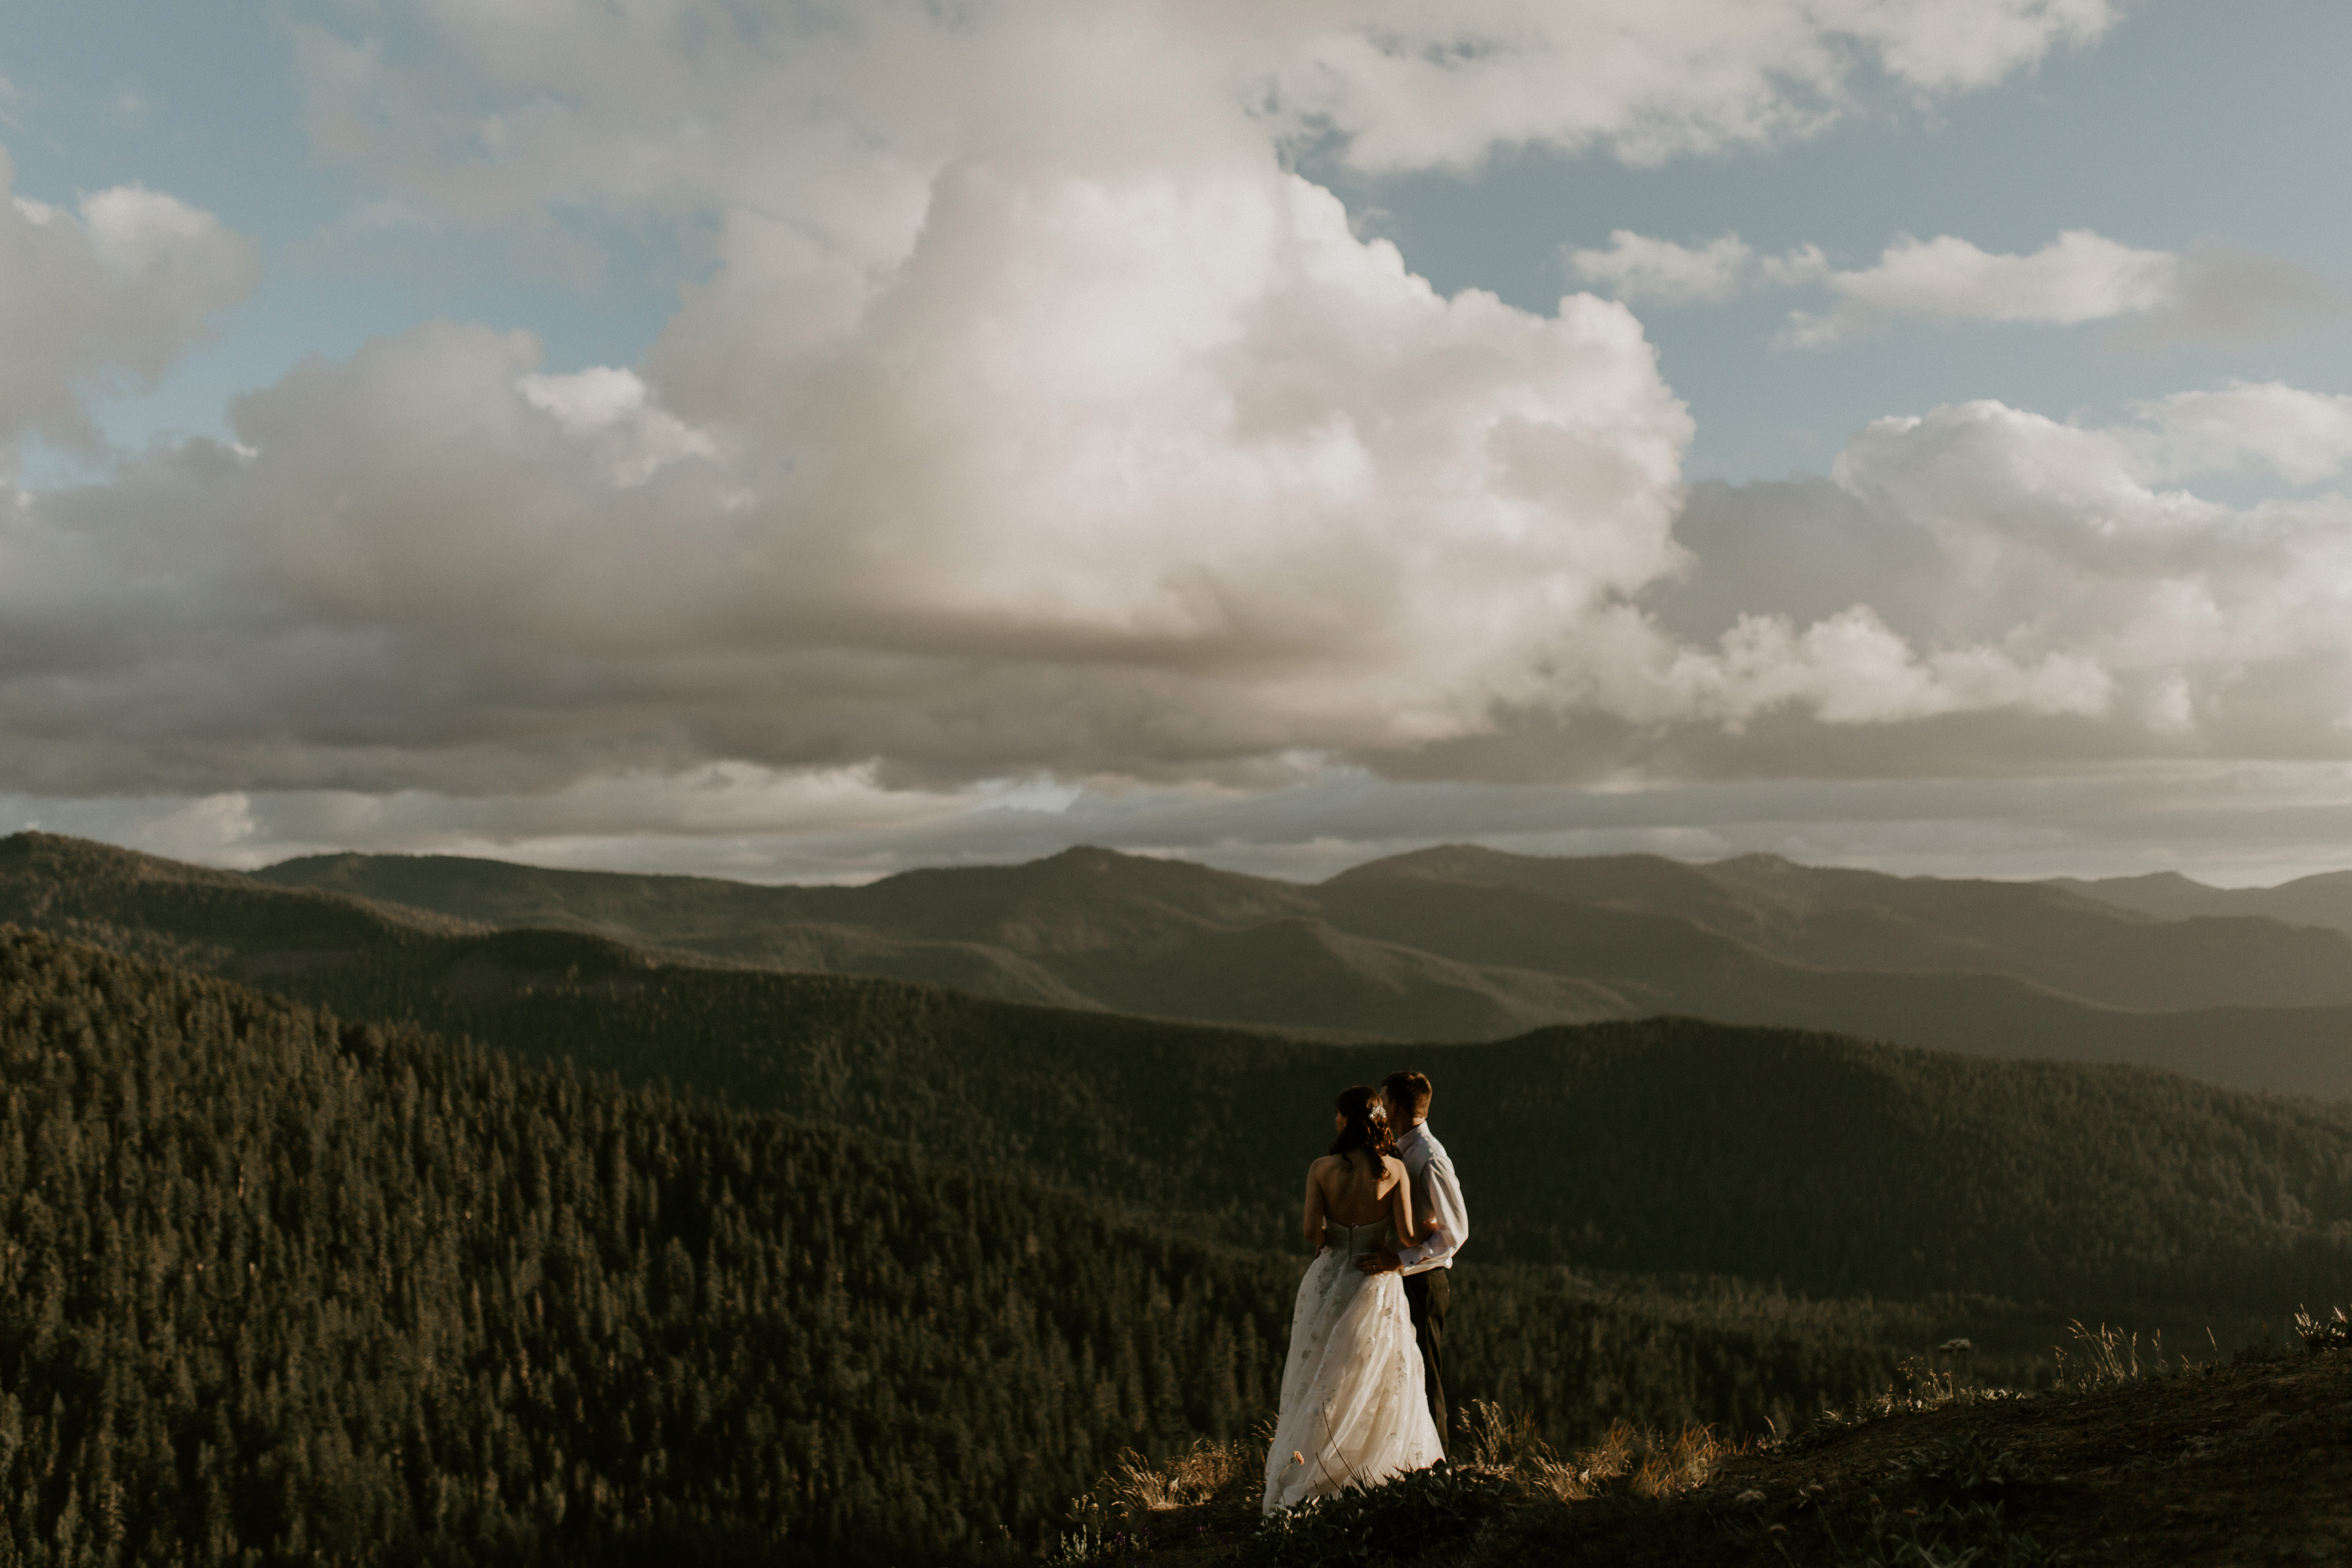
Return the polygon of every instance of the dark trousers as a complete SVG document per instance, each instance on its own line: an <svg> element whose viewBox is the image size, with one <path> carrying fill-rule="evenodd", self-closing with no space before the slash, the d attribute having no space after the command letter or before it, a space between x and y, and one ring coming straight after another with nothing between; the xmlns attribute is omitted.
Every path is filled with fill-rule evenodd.
<svg viewBox="0 0 2352 1568"><path fill-rule="evenodd" d="M1404 1277L1402 1282L1423 1363L1427 1400L1443 1451L1450 1459L1450 1419L1442 1380L1442 1346L1444 1322L1450 1300L1450 1269L1440 1268Z"/></svg>

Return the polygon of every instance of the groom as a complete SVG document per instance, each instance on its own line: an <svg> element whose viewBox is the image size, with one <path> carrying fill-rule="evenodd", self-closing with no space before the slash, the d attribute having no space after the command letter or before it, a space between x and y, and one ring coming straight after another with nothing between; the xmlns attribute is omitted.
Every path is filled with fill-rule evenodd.
<svg viewBox="0 0 2352 1568"><path fill-rule="evenodd" d="M1396 1131L1396 1153L1407 1166L1415 1224L1429 1232L1421 1243L1399 1252L1384 1248L1366 1255L1357 1265L1367 1275L1400 1270L1424 1368L1426 1394L1442 1450L1450 1457L1450 1425L1442 1380L1441 1349L1450 1295L1450 1271L1454 1258L1470 1234L1467 1212L1456 1174L1445 1150L1425 1124L1433 1091L1429 1079L1421 1073L1403 1071L1390 1074L1380 1086L1391 1129Z"/></svg>

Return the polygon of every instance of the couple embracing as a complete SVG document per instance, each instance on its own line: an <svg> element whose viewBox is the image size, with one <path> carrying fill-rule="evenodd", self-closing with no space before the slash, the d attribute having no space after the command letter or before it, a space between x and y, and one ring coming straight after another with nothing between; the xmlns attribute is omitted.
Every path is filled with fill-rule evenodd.
<svg viewBox="0 0 2352 1568"><path fill-rule="evenodd" d="M1451 1161L1426 1124L1433 1087L1423 1074L1399 1071L1375 1088L1349 1088L1336 1099L1335 1142L1308 1170L1303 1216L1305 1240L1318 1250L1298 1290L1276 1429L1267 1458L1263 1510L1268 1515L1356 1482L1366 1484L1435 1463L1445 1456L1448 1422L1439 1362L1454 1257L1468 1237L1467 1212Z"/></svg>

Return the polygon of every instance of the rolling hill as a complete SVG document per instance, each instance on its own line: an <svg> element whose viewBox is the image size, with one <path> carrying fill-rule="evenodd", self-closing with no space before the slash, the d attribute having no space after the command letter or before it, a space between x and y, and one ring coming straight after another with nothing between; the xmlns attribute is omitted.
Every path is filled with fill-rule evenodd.
<svg viewBox="0 0 2352 1568"><path fill-rule="evenodd" d="M938 1159L1026 1175L1247 1245L1284 1245L1299 1164L1322 1144L1333 1089L1415 1060L1441 1083L1440 1127L1479 1194L1480 1258L1534 1266L1774 1279L1817 1296L1961 1293L2073 1311L2175 1302L2251 1310L2299 1289L2316 1298L2352 1247L2352 1107L2265 1100L2146 1070L1958 1058L1794 1031L1673 1018L1552 1027L1505 1041L1412 1048L1012 1004L908 983L681 963L583 932L403 922L395 907L185 868L185 887L152 901L174 921L202 916L231 971L348 1017L397 1020L646 1085L666 1080L756 1108L892 1138ZM131 931L142 889L177 887L172 864L61 840L0 846L0 918L36 906L66 921L78 887L119 932ZM307 910L343 944L297 946ZM184 924L151 940L193 942Z"/></svg>
<svg viewBox="0 0 2352 1568"><path fill-rule="evenodd" d="M1551 1024L1674 1013L1839 1032L1975 1054L2141 1063L2255 1090L2352 1097L2352 935L2249 914L2166 920L2050 885L1907 879L1806 868L1760 856L1696 867L1647 855L1552 860L1455 847L1374 861L1313 888L1087 848L1023 866L913 872L862 888L765 888L713 879L557 871L448 858L338 856L290 861L256 875L269 885L395 903L482 925L566 929L754 967L906 978L1041 1005L1423 1040L1486 1040Z"/></svg>
<svg viewBox="0 0 2352 1568"><path fill-rule="evenodd" d="M2218 889L2172 872L2090 880L2055 879L2044 885L2158 919L2179 920L2215 916L2262 917L2284 922L2352 932L2352 872L2339 871L2305 877L2271 888Z"/></svg>

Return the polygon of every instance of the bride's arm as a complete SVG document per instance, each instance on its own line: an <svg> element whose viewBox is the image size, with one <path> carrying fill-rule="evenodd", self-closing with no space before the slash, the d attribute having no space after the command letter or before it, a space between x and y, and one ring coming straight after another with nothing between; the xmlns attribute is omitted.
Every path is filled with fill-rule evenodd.
<svg viewBox="0 0 2352 1568"><path fill-rule="evenodd" d="M1389 1196L1393 1226L1399 1247L1413 1244L1419 1237L1411 1206L1411 1183L1405 1167L1401 1160L1391 1156L1385 1160L1391 1173L1396 1179Z"/></svg>
<svg viewBox="0 0 2352 1568"><path fill-rule="evenodd" d="M1310 1165L1307 1179L1303 1216L1303 1234L1307 1246L1311 1249L1319 1250L1324 1244L1326 1222L1325 1198L1318 1178L1324 1160L1319 1159Z"/></svg>

